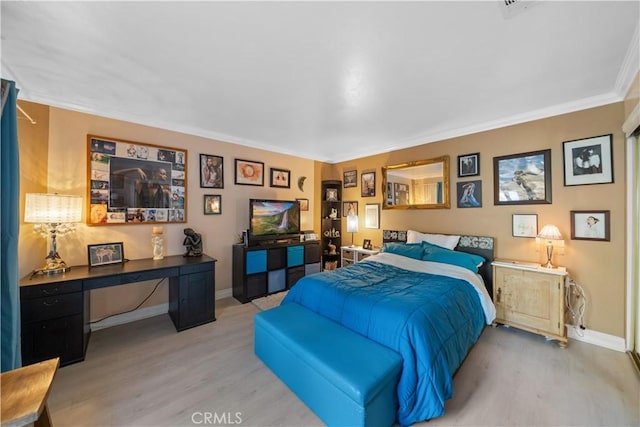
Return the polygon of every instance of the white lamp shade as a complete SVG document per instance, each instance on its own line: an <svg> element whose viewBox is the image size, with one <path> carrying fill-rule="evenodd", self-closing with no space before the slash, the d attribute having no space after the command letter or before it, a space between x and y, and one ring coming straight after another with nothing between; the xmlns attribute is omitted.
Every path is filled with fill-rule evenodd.
<svg viewBox="0 0 640 427"><path fill-rule="evenodd" d="M563 240L563 238L558 228L554 225L545 225L537 236L538 237L542 239L549 240Z"/></svg>
<svg viewBox="0 0 640 427"><path fill-rule="evenodd" d="M347 228L347 232L358 232L358 219L357 215L348 215L347 218L347 222L346 226Z"/></svg>
<svg viewBox="0 0 640 427"><path fill-rule="evenodd" d="M80 222L82 215L82 196L35 193L27 193L25 196L25 223L32 223L49 224L72 223Z"/></svg>

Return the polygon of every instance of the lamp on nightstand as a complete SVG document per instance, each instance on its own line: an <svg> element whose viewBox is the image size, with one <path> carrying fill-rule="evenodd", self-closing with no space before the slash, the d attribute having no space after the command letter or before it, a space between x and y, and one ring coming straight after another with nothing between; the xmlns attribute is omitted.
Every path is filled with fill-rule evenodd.
<svg viewBox="0 0 640 427"><path fill-rule="evenodd" d="M42 274L53 274L62 273L69 269L67 265L61 258L57 250L57 236L67 234L75 229L73 223L81 222L82 210L82 196L77 196L54 194L28 193L25 196L25 223L34 223L35 230L39 232L45 237L51 236L52 241L51 245L51 249L45 260L45 266L35 272Z"/></svg>
<svg viewBox="0 0 640 427"><path fill-rule="evenodd" d="M347 216L347 222L346 227L348 233L349 231L352 235L352 241L350 247L355 247L354 242L354 233L359 231L358 230L358 219L357 215L355 215L351 214Z"/></svg>
<svg viewBox="0 0 640 427"><path fill-rule="evenodd" d="M537 236L536 239L537 243L543 243L546 245L547 253L547 262L545 266L547 268L554 268L551 262L554 245L559 247L564 246L564 241L562 236L558 228L554 225L545 225Z"/></svg>

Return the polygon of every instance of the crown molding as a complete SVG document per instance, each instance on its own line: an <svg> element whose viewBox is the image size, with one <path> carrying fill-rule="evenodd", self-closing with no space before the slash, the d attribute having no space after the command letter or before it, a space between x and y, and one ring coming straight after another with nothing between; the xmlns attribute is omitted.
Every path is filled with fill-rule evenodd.
<svg viewBox="0 0 640 427"><path fill-rule="evenodd" d="M624 58L615 83L614 91L624 98L626 95L636 75L640 70L640 24L638 24L635 29L631 40L628 47L627 52Z"/></svg>

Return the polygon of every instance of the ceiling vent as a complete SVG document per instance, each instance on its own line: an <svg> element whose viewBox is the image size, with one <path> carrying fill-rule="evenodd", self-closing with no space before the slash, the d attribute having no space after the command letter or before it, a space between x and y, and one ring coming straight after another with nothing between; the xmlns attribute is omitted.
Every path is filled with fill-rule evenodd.
<svg viewBox="0 0 640 427"><path fill-rule="evenodd" d="M527 10L539 2L535 0L500 0L499 2L500 8L502 11L504 18L507 19L511 18Z"/></svg>

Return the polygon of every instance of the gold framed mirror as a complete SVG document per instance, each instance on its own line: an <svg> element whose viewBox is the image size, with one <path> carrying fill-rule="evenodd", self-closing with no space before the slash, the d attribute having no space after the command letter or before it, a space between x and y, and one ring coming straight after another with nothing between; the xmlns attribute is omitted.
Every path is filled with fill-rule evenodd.
<svg viewBox="0 0 640 427"><path fill-rule="evenodd" d="M441 157L387 166L382 168L383 184L383 209L450 209L449 155Z"/></svg>

